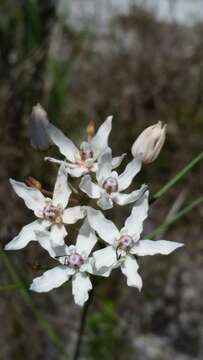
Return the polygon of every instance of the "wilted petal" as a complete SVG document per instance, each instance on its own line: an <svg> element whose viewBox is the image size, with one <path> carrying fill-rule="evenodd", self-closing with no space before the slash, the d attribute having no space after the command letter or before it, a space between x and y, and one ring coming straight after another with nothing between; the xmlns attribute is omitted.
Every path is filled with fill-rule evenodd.
<svg viewBox="0 0 203 360"><path fill-rule="evenodd" d="M66 168L65 164L61 164L59 168L55 185L53 195L53 205L57 206L59 205L64 208L67 206L71 194L71 190L68 184L68 177Z"/></svg>
<svg viewBox="0 0 203 360"><path fill-rule="evenodd" d="M105 192L102 192L100 197L98 201L97 200L97 205L101 208L103 209L101 210L107 210L112 208L113 206L113 202L109 195Z"/></svg>
<svg viewBox="0 0 203 360"><path fill-rule="evenodd" d="M30 187L21 182L16 181L12 179L9 180L14 190L19 197L23 199L26 205L29 209L33 210L36 216L41 217L42 217L42 211L45 205L45 200L44 196L38 189Z"/></svg>
<svg viewBox="0 0 203 360"><path fill-rule="evenodd" d="M108 271L116 265L117 261L116 253L116 249L115 248L111 246L108 246L104 248L93 253L93 257L95 261L95 266L97 270L102 272L103 273L107 272Z"/></svg>
<svg viewBox="0 0 203 360"><path fill-rule="evenodd" d="M98 183L99 183L101 187L103 183L111 174L112 166L111 161L112 163L112 151L108 146L105 151L99 156L98 163L98 167L96 175Z"/></svg>
<svg viewBox="0 0 203 360"><path fill-rule="evenodd" d="M132 209L131 214L126 220L125 223L124 228L121 230L125 229L128 234L129 235L134 237L137 241L140 237L141 232L143 231L143 223L146 218L147 218L149 204L148 206L148 199L149 193L147 190L142 197L135 204Z"/></svg>
<svg viewBox="0 0 203 360"><path fill-rule="evenodd" d="M109 220L105 218L101 211L96 210L90 207L87 207L87 211L88 219L90 225L99 235L103 240L110 244L114 244L115 239L119 239L120 233L117 228L112 221Z"/></svg>
<svg viewBox="0 0 203 360"><path fill-rule="evenodd" d="M35 231L38 230L43 230L42 222L38 220L37 220L23 227L19 234L5 246L5 250L16 250L24 248L30 241L34 241L38 240L36 238Z"/></svg>
<svg viewBox="0 0 203 360"><path fill-rule="evenodd" d="M132 253L137 255L140 256L154 255L158 254L167 255L169 254L178 248L183 246L185 244L170 241L162 240L153 241L151 240L140 240L131 250Z"/></svg>
<svg viewBox="0 0 203 360"><path fill-rule="evenodd" d="M97 241L97 238L94 230L91 228L87 219L86 218L83 224L80 229L78 236L77 235L76 246L77 252L82 255L85 254L85 256L89 256L90 253Z"/></svg>
<svg viewBox="0 0 203 360"><path fill-rule="evenodd" d="M37 292L47 292L62 285L64 282L68 281L69 277L68 270L69 269L64 266L59 266L47 271L41 276L34 279L30 287L30 290Z"/></svg>
<svg viewBox="0 0 203 360"><path fill-rule="evenodd" d="M96 158L103 152L108 145L108 141L109 135L111 131L112 127L112 116L108 116L104 123L100 126L96 134L93 138L91 142L92 147L93 149L95 159Z"/></svg>
<svg viewBox="0 0 203 360"><path fill-rule="evenodd" d="M124 190L129 187L133 179L137 174L140 171L142 163L141 157L137 157L137 158L132 160L126 167L125 171L118 177L118 190L120 191Z"/></svg>
<svg viewBox="0 0 203 360"><path fill-rule="evenodd" d="M86 175L82 177L81 181L79 186L82 191L87 194L90 198L97 199L100 197L100 187L92 182L91 180L91 176L90 175Z"/></svg>
<svg viewBox="0 0 203 360"><path fill-rule="evenodd" d="M111 161L112 169L113 169L117 168L122 162L124 158L126 155L126 153L122 154L121 156L119 156L112 158L112 163Z"/></svg>
<svg viewBox="0 0 203 360"><path fill-rule="evenodd" d="M80 154L78 149L77 148L70 139L69 139L58 129L52 124L49 124L48 128L47 126L47 132L49 136L53 142L59 149L62 155L63 154L69 161L74 162L77 160L75 159L80 159Z"/></svg>
<svg viewBox="0 0 203 360"><path fill-rule="evenodd" d="M75 274L72 279L72 291L76 305L83 306L83 304L87 301L89 296L88 293L92 288L92 285L88 275L84 273L79 272Z"/></svg>
<svg viewBox="0 0 203 360"><path fill-rule="evenodd" d="M112 198L117 204L122 206L123 205L129 204L137 201L142 197L145 192L147 188L148 187L144 185L138 190L136 190L128 194L118 193L112 194Z"/></svg>
<svg viewBox="0 0 203 360"><path fill-rule="evenodd" d="M84 218L85 214L85 208L82 206L74 206L76 207L71 207L64 210L63 217L63 222L66 224L73 224L77 222L79 220Z"/></svg>
<svg viewBox="0 0 203 360"><path fill-rule="evenodd" d="M127 277L127 285L130 286L138 288L139 290L140 291L142 287L142 279L139 274L138 271L138 269L139 267L137 262L136 259L129 255L128 255L123 263L122 262L121 269L122 273Z"/></svg>

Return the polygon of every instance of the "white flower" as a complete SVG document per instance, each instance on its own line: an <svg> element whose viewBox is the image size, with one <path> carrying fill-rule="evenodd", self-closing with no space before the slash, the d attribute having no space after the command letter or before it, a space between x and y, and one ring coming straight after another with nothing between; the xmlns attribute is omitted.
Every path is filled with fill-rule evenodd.
<svg viewBox="0 0 203 360"><path fill-rule="evenodd" d="M94 252L93 257L95 261L95 268L101 272L111 271L112 269L120 266L123 273L127 278L127 283L129 286L133 286L141 290L142 286L142 280L138 272L139 267L136 259L134 255L140 256L160 254L166 255L169 254L176 249L184 245L183 244L164 240L155 241L149 240L140 240L140 235L143 229L143 221L146 219L148 210L148 192L146 192L141 200L139 200L132 209L131 215L126 219L124 227L119 231L112 221L106 219L100 211L90 208L87 209L89 224L108 245L108 246L103 249Z"/></svg>
<svg viewBox="0 0 203 360"><path fill-rule="evenodd" d="M160 120L158 123L147 128L140 134L134 143L131 149L132 155L135 157L141 154L142 156L143 163L150 163L154 161L158 156L164 144L166 137L166 125L162 126L162 122Z"/></svg>
<svg viewBox="0 0 203 360"><path fill-rule="evenodd" d="M37 292L47 292L62 285L65 282L72 278L72 291L74 298L76 304L82 306L88 298L88 292L93 288L88 273L92 274L94 271L92 265L92 258L89 256L97 240L94 230L90 228L87 218L80 229L75 246L65 246L53 249L50 245L50 235L48 231L40 232L36 232L36 234L39 239L40 244L48 251L51 256L59 261L60 265L52 269L47 271L41 276L34 279L31 285L30 289Z"/></svg>
<svg viewBox="0 0 203 360"><path fill-rule="evenodd" d="M109 135L111 131L112 125L112 116L109 116L103 124L99 128L95 136L88 142L82 142L79 149L75 146L73 142L68 138L58 129L52 124L49 124L46 130L50 138L53 142L59 149L62 155L64 155L67 161L66 164L69 174L74 177L79 177L90 172L95 172L97 168L97 160L100 155L105 150L108 145L108 141ZM112 164L113 168L118 167L122 161L125 154L121 155L112 159ZM54 162L59 163L64 162L48 157L44 159Z"/></svg>
<svg viewBox="0 0 203 360"><path fill-rule="evenodd" d="M120 205L125 205L137 201L143 194L147 188L145 184L139 189L127 194L121 192L127 188L128 188L136 174L140 171L142 162L141 158L137 157L138 158L132 160L127 166L124 172L120 176L116 171L112 171L112 153L110 148L107 148L100 157L98 161L98 168L96 173L96 177L98 184L92 183L90 175L85 175L81 180L80 185L80 189L84 192L91 198L98 199L97 204L104 210L112 208L114 202Z"/></svg>
<svg viewBox="0 0 203 360"><path fill-rule="evenodd" d="M71 190L69 187L67 179L67 172L62 164L59 169L54 190L52 199L45 197L38 189L26 186L24 183L10 179L10 182L14 190L19 197L23 199L27 207L32 210L38 219L22 228L21 232L11 241L5 246L5 250L14 250L23 248L32 240L37 241L35 231L37 230L50 229L53 246L64 245L64 239L67 234L64 224L73 224L80 219L84 218L85 215L83 207L79 206L68 208L66 208L70 198Z"/></svg>

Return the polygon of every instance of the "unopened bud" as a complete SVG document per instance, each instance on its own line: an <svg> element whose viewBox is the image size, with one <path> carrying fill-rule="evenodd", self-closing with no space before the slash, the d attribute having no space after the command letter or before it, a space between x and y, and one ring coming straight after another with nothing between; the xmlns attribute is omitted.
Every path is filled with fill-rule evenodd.
<svg viewBox="0 0 203 360"><path fill-rule="evenodd" d="M32 108L32 112L30 116L29 128L31 144L35 149L42 150L47 150L52 142L51 141L46 130L49 125L49 123L46 111L44 110L40 104L38 104Z"/></svg>
<svg viewBox="0 0 203 360"><path fill-rule="evenodd" d="M94 120L91 119L89 122L88 126L87 126L86 130L88 141L89 142L90 142L95 132L95 124Z"/></svg>
<svg viewBox="0 0 203 360"><path fill-rule="evenodd" d="M162 125L162 121L160 121L156 124L146 128L138 137L134 143L131 149L131 150L133 157L140 155L142 156L142 160L145 164L153 162L158 156L164 144L166 136L166 125Z"/></svg>
<svg viewBox="0 0 203 360"><path fill-rule="evenodd" d="M42 190L42 186L40 182L34 178L30 176L25 180L25 182L27 186L35 188L41 191Z"/></svg>

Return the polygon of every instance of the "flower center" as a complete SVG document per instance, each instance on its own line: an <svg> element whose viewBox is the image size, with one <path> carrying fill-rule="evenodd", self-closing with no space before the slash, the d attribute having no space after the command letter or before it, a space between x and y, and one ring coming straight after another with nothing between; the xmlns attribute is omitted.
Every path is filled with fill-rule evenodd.
<svg viewBox="0 0 203 360"><path fill-rule="evenodd" d="M73 254L65 256L64 263L64 265L68 266L72 268L80 268L81 266L84 262L84 261L81 255L77 253L73 253Z"/></svg>
<svg viewBox="0 0 203 360"><path fill-rule="evenodd" d="M50 203L45 207L43 211L43 215L45 219L57 224L59 224L63 222L62 217L63 213L63 209L61 207L57 206L57 207Z"/></svg>
<svg viewBox="0 0 203 360"><path fill-rule="evenodd" d="M119 240L119 244L118 247L123 250L129 250L133 245L133 238L131 236L127 235L123 235Z"/></svg>
<svg viewBox="0 0 203 360"><path fill-rule="evenodd" d="M93 157L93 151L91 145L89 143L83 142L80 147L80 156L82 161L89 160L87 159L92 159Z"/></svg>
<svg viewBox="0 0 203 360"><path fill-rule="evenodd" d="M104 181L103 186L104 190L105 189L107 193L111 194L112 192L116 192L118 189L118 183L116 178L113 177L109 177Z"/></svg>

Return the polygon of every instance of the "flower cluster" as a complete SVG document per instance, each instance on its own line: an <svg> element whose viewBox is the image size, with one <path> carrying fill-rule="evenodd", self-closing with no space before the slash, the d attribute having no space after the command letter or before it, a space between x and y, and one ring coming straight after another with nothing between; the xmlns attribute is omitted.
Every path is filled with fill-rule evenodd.
<svg viewBox="0 0 203 360"><path fill-rule="evenodd" d="M33 116L38 115L43 123L43 128L49 143L54 143L65 158L61 160L46 157L46 160L60 164L52 196L46 197L48 191L43 191L40 183L32 178L24 184L10 178L10 183L18 196L24 200L26 206L35 213L36 220L25 226L15 238L6 245L5 250L15 250L24 248L31 241L37 241L58 264L33 280L30 289L37 292L46 292L58 287L68 280L72 279L72 292L76 304L82 306L87 299L92 288L91 276L109 276L114 269L119 267L127 279L127 285L142 289L142 279L138 272L138 257L142 256L160 254L167 255L184 244L164 240L154 241L148 239L140 240L144 221L147 217L149 205L149 192L147 186L143 185L138 189L126 193L134 178L141 169L143 163L151 162L158 156L165 139L165 128L159 123L145 130L138 138L132 147L133 158L122 173L116 171L126 154L112 158L112 151L108 144L108 141L112 126L112 116L108 117L94 136L92 127L88 127L88 140L81 143L79 148L58 129L49 122L43 109L39 105L35 107ZM120 231L112 221L107 218L101 210L111 209L116 204L120 206L132 204L131 212ZM71 244L68 238L68 225L74 224L82 219L82 224L77 234L75 245ZM73 189L71 182L74 178L81 178L78 184L78 189L75 193L78 201L77 206L70 206Z"/></svg>

